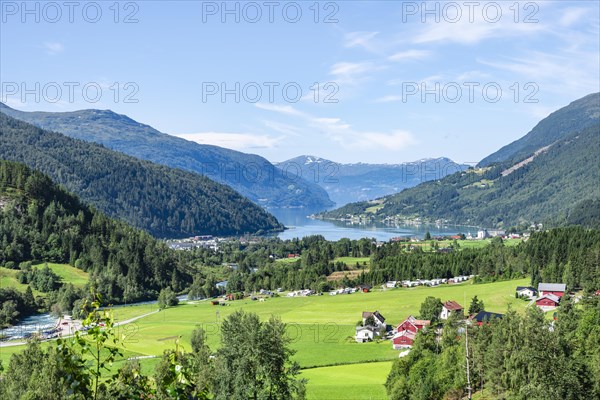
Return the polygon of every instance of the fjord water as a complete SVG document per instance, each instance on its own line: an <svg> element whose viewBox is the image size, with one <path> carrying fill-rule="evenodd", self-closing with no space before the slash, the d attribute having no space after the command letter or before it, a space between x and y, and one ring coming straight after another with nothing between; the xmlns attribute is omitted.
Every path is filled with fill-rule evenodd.
<svg viewBox="0 0 600 400"><path fill-rule="evenodd" d="M268 210L282 223L288 228L276 236L284 240L304 237L312 235L322 235L327 240L338 240L342 238L356 239L365 238L374 238L380 241L386 241L394 237L412 237L423 238L428 230L432 236L456 234L460 233L476 235L478 228L452 225L422 224L418 225L412 224L388 225L377 222L365 224L354 223L347 221L309 219L308 216L326 210L320 209L298 208L273 208Z"/></svg>

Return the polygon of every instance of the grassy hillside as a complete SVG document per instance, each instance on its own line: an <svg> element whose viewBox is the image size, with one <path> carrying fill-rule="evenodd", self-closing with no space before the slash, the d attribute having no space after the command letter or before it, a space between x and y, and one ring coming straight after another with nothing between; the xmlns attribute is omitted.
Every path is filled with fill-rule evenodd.
<svg viewBox="0 0 600 400"><path fill-rule="evenodd" d="M598 158L600 147L600 123L591 126L556 143L533 158L531 162L510 173L506 173L513 164L509 163L455 174L438 181L425 183L380 200L380 208L372 209L373 202L356 203L322 214L326 218L345 218L351 215L361 215L376 219L393 218L419 218L433 220L441 219L451 223L476 225L488 227L505 227L535 223L558 224L568 221L578 221L587 226L593 226L598 223L597 212L587 203L600 198L600 191L597 184L600 173Z"/></svg>
<svg viewBox="0 0 600 400"><path fill-rule="evenodd" d="M50 269L61 278L61 282L66 284L70 283L77 287L83 287L89 281L89 273L76 268L67 264L47 263ZM0 288L4 288L11 287L23 292L27 289L27 284L21 284L17 279L17 274L20 270L10 269L0 267ZM33 289L34 294L38 295L42 293ZM39 268L41 265L37 265Z"/></svg>
<svg viewBox="0 0 600 400"><path fill-rule="evenodd" d="M56 182L79 196L83 200L110 216L123 220L134 226L145 230L159 237L178 237L199 234L226 235L280 229L280 225L274 217L225 185L214 182L204 176L143 161L108 149L102 146L70 138L61 134L43 130L0 113L0 158L23 163L48 175Z"/></svg>

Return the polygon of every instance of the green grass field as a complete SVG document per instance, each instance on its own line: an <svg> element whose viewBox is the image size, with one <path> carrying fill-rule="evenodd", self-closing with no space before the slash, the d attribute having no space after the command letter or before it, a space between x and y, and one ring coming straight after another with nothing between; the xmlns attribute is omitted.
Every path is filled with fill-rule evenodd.
<svg viewBox="0 0 600 400"><path fill-rule="evenodd" d="M481 240L461 240L457 241L457 242L461 249L476 249L483 248L487 246L491 243L491 239L485 239ZM411 245L416 246L422 247L424 251L430 251L433 249L432 245L432 241L424 241L417 243L411 243ZM507 239L503 241L504 245L510 247L515 246L521 243L523 239ZM448 247L454 243L450 240L444 240L437 242L438 248L443 248Z"/></svg>
<svg viewBox="0 0 600 400"><path fill-rule="evenodd" d="M64 283L71 283L76 286L83 287L87 282L89 277L88 273L66 264L62 264L48 263L49 268L59 276ZM8 269L0 266L0 288L12 287L20 291L26 291L27 285L19 283L16 276L19 271L18 269ZM44 294L33 289L34 295L42 295ZM34 266L41 269L44 264L39 264Z"/></svg>
<svg viewBox="0 0 600 400"><path fill-rule="evenodd" d="M382 386L391 364L398 354L387 341L358 344L353 339L356 324L361 318L362 311L380 311L386 318L387 324L396 325L410 315L418 315L421 302L428 296L439 297L442 301L455 300L467 308L472 297L476 295L484 302L488 311L505 312L508 305L520 312L524 311L527 303L514 298L515 287L529 284L529 279L517 280L475 285L468 281L462 284L433 287L402 288L347 295L290 298L284 297L268 299L264 302L244 300L230 302L227 306L213 306L207 301L184 304L158 312L118 328L120 334L126 334L125 347L130 354L141 355L161 355L164 349L174 348L176 339L181 337L180 342L189 351L191 333L196 325L202 325L207 333L208 343L214 351L220 343L219 322L228 315L238 310L258 313L263 320L275 314L288 324L288 334L296 351L294 358L304 370L302 375L309 379L308 390L309 398L315 399L360 398L385 398L385 393ZM113 312L116 319L121 321L156 310L156 304L115 308ZM0 348L0 357L6 365L11 354L23 347ZM147 369L156 363L156 358L140 361ZM347 397L349 392L360 397ZM338 393L346 393L341 398Z"/></svg>
<svg viewBox="0 0 600 400"><path fill-rule="evenodd" d="M309 369L303 371L300 377L308 379L309 383L307 386L307 399L311 400L330 399L338 399L342 400L350 399L354 400L385 399L386 395L385 389L383 385L391 368L392 362L388 362L366 363L347 365Z"/></svg>
<svg viewBox="0 0 600 400"><path fill-rule="evenodd" d="M9 269L0 266L0 288L14 288L20 291L26 291L27 285L19 283L16 277L19 270ZM35 290L33 294L39 294Z"/></svg>
<svg viewBox="0 0 600 400"><path fill-rule="evenodd" d="M338 257L333 260L334 264L336 262L341 262L345 264L350 267L355 267L357 262L360 266L366 265L365 264L368 266L370 265L370 257Z"/></svg>
<svg viewBox="0 0 600 400"><path fill-rule="evenodd" d="M89 278L89 274L84 271L67 264L62 264L48 263L49 268L61 278L64 283L71 283L75 286L84 286L87 282ZM43 266L43 264L36 265L38 268Z"/></svg>

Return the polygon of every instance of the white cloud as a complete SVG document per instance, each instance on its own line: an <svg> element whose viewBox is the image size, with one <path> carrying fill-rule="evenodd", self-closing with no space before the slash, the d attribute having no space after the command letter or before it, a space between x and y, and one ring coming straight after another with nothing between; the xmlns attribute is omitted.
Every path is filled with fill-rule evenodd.
<svg viewBox="0 0 600 400"><path fill-rule="evenodd" d="M568 8L562 12L563 14L559 21L559 24L564 27L568 27L581 20L590 10L582 8Z"/></svg>
<svg viewBox="0 0 600 400"><path fill-rule="evenodd" d="M209 144L236 150L261 149L270 149L276 147L278 143L285 139L285 137L275 137L267 135L262 135L242 133L212 132L199 132L201 133L178 134L173 134L175 136L201 144Z"/></svg>
<svg viewBox="0 0 600 400"><path fill-rule="evenodd" d="M387 67L382 64L377 64L373 62L368 61L364 62L340 62L331 66L329 74L333 76L336 83L341 86L355 86L364 81L370 78L371 73L385 69Z"/></svg>
<svg viewBox="0 0 600 400"><path fill-rule="evenodd" d="M576 95L582 95L597 91L600 84L600 80L597 71L600 64L600 57L596 51L591 52L566 52L562 54L550 54L542 52L532 52L525 58L510 58L503 61L490 61L478 59L479 63L510 73L510 79L514 82L518 80L522 82L531 82L537 84L541 91L549 91L562 94L569 93Z"/></svg>
<svg viewBox="0 0 600 400"><path fill-rule="evenodd" d="M509 37L521 37L539 32L545 31L546 27L542 24L538 22L534 23L515 23L512 17L512 11L506 7L511 5L504 4L504 8L502 12L502 16L498 22L492 22L483 18L481 13L477 18L470 21L467 14L454 23L448 22L443 20L439 23L431 22L424 23L422 28L418 30L412 38L412 42L416 44L443 42L473 45L489 39Z"/></svg>
<svg viewBox="0 0 600 400"><path fill-rule="evenodd" d="M431 51L422 50L418 50L412 49L414 50L409 50L396 53L388 58L389 60L394 61L401 61L420 60L428 57L431 55Z"/></svg>
<svg viewBox="0 0 600 400"><path fill-rule="evenodd" d="M46 42L45 44L44 42L44 47L47 54L51 55L55 55L63 52L64 50L64 45L60 43L56 42Z"/></svg>
<svg viewBox="0 0 600 400"><path fill-rule="evenodd" d="M325 117L317 116L302 112L294 109L293 115L299 117L304 124L303 130L307 136L316 134L321 135L334 142L342 148L355 150L358 149L380 149L383 147L389 150L399 150L415 143L417 143L410 132L401 130L395 130L387 132L362 131L353 128L351 124L338 117ZM279 113L284 107L277 107L261 108Z"/></svg>
<svg viewBox="0 0 600 400"><path fill-rule="evenodd" d="M402 96L396 95L388 95L376 99L375 102L378 103L383 103L394 102L402 100Z"/></svg>
<svg viewBox="0 0 600 400"><path fill-rule="evenodd" d="M410 132L398 130L387 134L386 133L370 132L365 133L362 140L358 140L356 144L358 147L377 148L383 148L391 150L400 150L416 143L416 141Z"/></svg>
<svg viewBox="0 0 600 400"><path fill-rule="evenodd" d="M293 107L289 105L283 105L285 106L280 105L264 103L256 103L255 105L257 108L275 112L288 115L293 115L300 116L303 114Z"/></svg>
<svg viewBox="0 0 600 400"><path fill-rule="evenodd" d="M345 41L344 46L348 48L357 47L361 47L369 51L373 52L377 51L373 43L373 40L380 32L359 31L357 32L350 32L345 35Z"/></svg>

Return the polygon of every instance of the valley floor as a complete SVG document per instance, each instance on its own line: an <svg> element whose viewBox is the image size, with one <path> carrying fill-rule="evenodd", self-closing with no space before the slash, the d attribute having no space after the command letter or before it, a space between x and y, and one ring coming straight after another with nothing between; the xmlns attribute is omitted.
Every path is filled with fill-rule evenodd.
<svg viewBox="0 0 600 400"><path fill-rule="evenodd" d="M147 372L151 372L158 359L147 356L160 356L164 350L174 348L177 340L186 350L190 350L190 335L195 326L202 325L206 332L208 344L213 350L218 348L220 339L220 322L228 315L238 310L258 313L263 320L273 315L279 316L288 326L288 334L296 351L294 358L302 368L302 377L308 379L307 392L309 399L378 399L386 397L383 385L391 367L391 362L398 357L398 351L393 350L389 340L357 344L353 337L356 325L363 311L380 311L389 325L396 325L410 315L418 315L421 303L428 296L438 297L443 301L454 300L466 307L475 294L483 301L488 311L505 312L509 305L517 311L523 311L528 303L514 297L515 287L529 284L529 278L485 284L474 284L469 281L461 284L432 287L402 288L335 296L283 297L271 298L263 302L246 300L228 302L226 306L214 306L208 301L189 302L154 313L156 305L144 305L119 307L112 309L117 322L130 322L116 327L119 335L124 335L125 358L141 357L140 362ZM0 358L6 366L12 353L22 350L22 345L8 348L0 348ZM113 364L115 369L119 368L125 360Z"/></svg>

